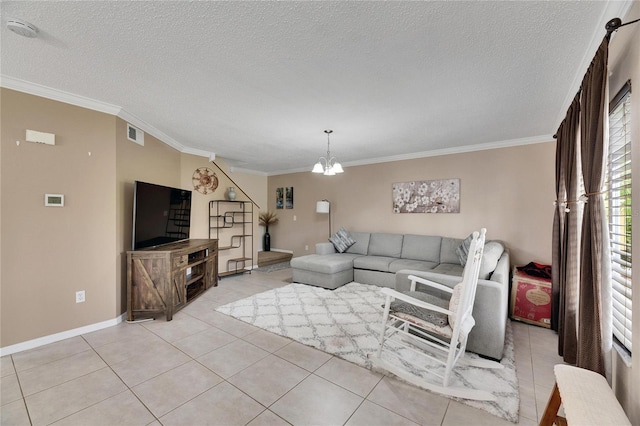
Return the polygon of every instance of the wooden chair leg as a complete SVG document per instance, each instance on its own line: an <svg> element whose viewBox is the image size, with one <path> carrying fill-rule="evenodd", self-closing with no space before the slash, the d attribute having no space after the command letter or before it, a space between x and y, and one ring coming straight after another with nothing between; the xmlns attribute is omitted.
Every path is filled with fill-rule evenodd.
<svg viewBox="0 0 640 426"><path fill-rule="evenodd" d="M557 384L554 384L554 387L540 422L540 426L551 426L555 424L559 426L567 426L566 419L557 415L559 409L561 405L561 399L559 391Z"/></svg>

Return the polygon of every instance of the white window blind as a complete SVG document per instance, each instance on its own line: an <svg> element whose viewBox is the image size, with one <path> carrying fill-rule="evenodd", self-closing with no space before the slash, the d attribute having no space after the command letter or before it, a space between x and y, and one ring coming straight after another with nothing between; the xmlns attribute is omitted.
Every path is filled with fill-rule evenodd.
<svg viewBox="0 0 640 426"><path fill-rule="evenodd" d="M631 228L632 211L631 188L632 183L631 166L631 131L630 127L631 85L629 81L610 104L609 123L610 132L607 183L607 204L611 249L612 270L613 330L614 337L631 352L632 308L632 261Z"/></svg>

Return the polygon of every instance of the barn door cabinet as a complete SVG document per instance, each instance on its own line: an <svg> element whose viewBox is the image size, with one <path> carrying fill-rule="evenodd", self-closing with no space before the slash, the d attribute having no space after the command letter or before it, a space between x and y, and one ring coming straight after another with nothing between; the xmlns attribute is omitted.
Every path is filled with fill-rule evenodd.
<svg viewBox="0 0 640 426"><path fill-rule="evenodd" d="M217 285L217 266L218 248L216 239L193 239L164 245L157 247L132 251L127 251L127 320L131 321L165 315L168 322L172 319L173 314L211 287Z"/></svg>

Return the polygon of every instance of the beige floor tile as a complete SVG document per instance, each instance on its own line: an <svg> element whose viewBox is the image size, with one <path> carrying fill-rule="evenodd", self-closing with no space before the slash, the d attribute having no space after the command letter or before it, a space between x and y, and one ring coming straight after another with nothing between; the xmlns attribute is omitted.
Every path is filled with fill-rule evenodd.
<svg viewBox="0 0 640 426"><path fill-rule="evenodd" d="M223 426L238 425L244 425L259 415L265 408L230 384L223 382L181 406L159 419L163 426L182 425L219 425Z"/></svg>
<svg viewBox="0 0 640 426"><path fill-rule="evenodd" d="M382 379L383 375L372 371L336 357L334 357L317 370L316 369L315 374L328 380L362 397L366 397L377 384Z"/></svg>
<svg viewBox="0 0 640 426"><path fill-rule="evenodd" d="M0 358L0 377L4 377L10 375L14 375L16 372L15 367L14 369L13 361L10 355L8 355Z"/></svg>
<svg viewBox="0 0 640 426"><path fill-rule="evenodd" d="M135 355L119 363L112 365L113 370L130 388L168 371L191 360L191 358L176 348L165 342L158 342L153 345L146 348Z"/></svg>
<svg viewBox="0 0 640 426"><path fill-rule="evenodd" d="M333 356L327 353L294 341L285 346L276 352L276 355L305 369L312 372L314 371L332 358Z"/></svg>
<svg viewBox="0 0 640 426"><path fill-rule="evenodd" d="M0 424L10 426L32 426L25 406L24 400L21 399L2 406L2 408L0 411Z"/></svg>
<svg viewBox="0 0 640 426"><path fill-rule="evenodd" d="M146 322L140 324L146 329L154 333L163 339L168 342L174 342L202 331L208 329L210 325L189 315L179 312L173 316L172 321L167 321L163 318L159 318L154 321Z"/></svg>
<svg viewBox="0 0 640 426"><path fill-rule="evenodd" d="M210 324L228 333L240 338L259 330L259 328L244 322L218 312L214 312L205 320Z"/></svg>
<svg viewBox="0 0 640 426"><path fill-rule="evenodd" d="M208 329L174 342L173 345L193 358L196 358L221 347L238 339L236 337L215 327L209 327Z"/></svg>
<svg viewBox="0 0 640 426"><path fill-rule="evenodd" d="M107 366L104 362L92 348L83 352L46 364L26 370L20 371L18 375L24 396L30 395L85 375L92 372L99 370Z"/></svg>
<svg viewBox="0 0 640 426"><path fill-rule="evenodd" d="M531 419L535 422L538 418L534 387L533 383L526 383L521 381L519 382L520 402L520 409L519 413L521 418L523 417Z"/></svg>
<svg viewBox="0 0 640 426"><path fill-rule="evenodd" d="M222 379L205 367L195 361L187 363L138 385L132 388L135 393L145 405L156 417L160 417L216 385L220 383Z"/></svg>
<svg viewBox="0 0 640 426"><path fill-rule="evenodd" d="M34 426L48 424L66 417L122 392L127 389L124 383L107 367L97 371L35 394L25 398L29 413Z"/></svg>
<svg viewBox="0 0 640 426"><path fill-rule="evenodd" d="M23 397L18 381L17 374L5 376L0 380L0 407L5 405L22 399Z"/></svg>
<svg viewBox="0 0 640 426"><path fill-rule="evenodd" d="M99 346L94 349L103 359L109 365L113 365L135 356L142 352L147 352L153 349L158 343L165 343L161 338L151 332L136 325L144 330L144 334L129 336Z"/></svg>
<svg viewBox="0 0 640 426"><path fill-rule="evenodd" d="M504 426L514 425L511 422L495 416L483 410L477 409L461 403L451 400L443 421L441 426L466 426L470 425L479 426L489 425Z"/></svg>
<svg viewBox="0 0 640 426"><path fill-rule="evenodd" d="M383 426L410 426L417 425L416 423L393 412L375 404L369 401L365 400L348 421L345 426L374 426L378 425Z"/></svg>
<svg viewBox="0 0 640 426"><path fill-rule="evenodd" d="M91 406L54 423L55 426L103 426L126 425L147 425L155 420L154 416L145 407L131 391L127 390Z"/></svg>
<svg viewBox="0 0 640 426"><path fill-rule="evenodd" d="M17 353L12 355L15 368L18 372L56 361L90 349L88 344L81 336L67 339L37 348Z"/></svg>
<svg viewBox="0 0 640 426"><path fill-rule="evenodd" d="M292 340L278 335L265 330L260 329L253 333L247 335L243 337L243 340L247 341L271 353L275 352L290 343Z"/></svg>
<svg viewBox="0 0 640 426"><path fill-rule="evenodd" d="M93 332L85 334L82 337L94 348L96 348L111 343L126 340L138 340L147 336L150 332L139 324L123 322L117 325Z"/></svg>
<svg viewBox="0 0 640 426"><path fill-rule="evenodd" d="M247 426L286 426L290 424L269 410L265 410L259 415L249 423L248 422Z"/></svg>
<svg viewBox="0 0 640 426"><path fill-rule="evenodd" d="M439 424L443 419L450 400L424 390L418 389L413 386L397 380L385 376L376 386L367 399L417 423L422 424Z"/></svg>
<svg viewBox="0 0 640 426"><path fill-rule="evenodd" d="M196 359L202 364L220 376L226 379L241 371L251 365L263 358L269 355L269 353L249 343L242 340L237 340L232 343L210 352Z"/></svg>
<svg viewBox="0 0 640 426"><path fill-rule="evenodd" d="M253 398L264 406L269 406L294 387L311 373L297 366L274 355L271 355L264 358L228 379L229 382Z"/></svg>
<svg viewBox="0 0 640 426"><path fill-rule="evenodd" d="M360 405L364 399L326 380L312 374L271 406L270 410L290 423L297 425L340 425L345 423Z"/></svg>

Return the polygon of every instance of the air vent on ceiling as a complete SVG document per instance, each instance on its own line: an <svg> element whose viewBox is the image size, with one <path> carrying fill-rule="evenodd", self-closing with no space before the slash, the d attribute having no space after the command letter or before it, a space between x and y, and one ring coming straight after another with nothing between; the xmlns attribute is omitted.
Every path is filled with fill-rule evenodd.
<svg viewBox="0 0 640 426"><path fill-rule="evenodd" d="M144 146L144 132L128 123L127 124L127 137L129 140L139 144L139 145Z"/></svg>

